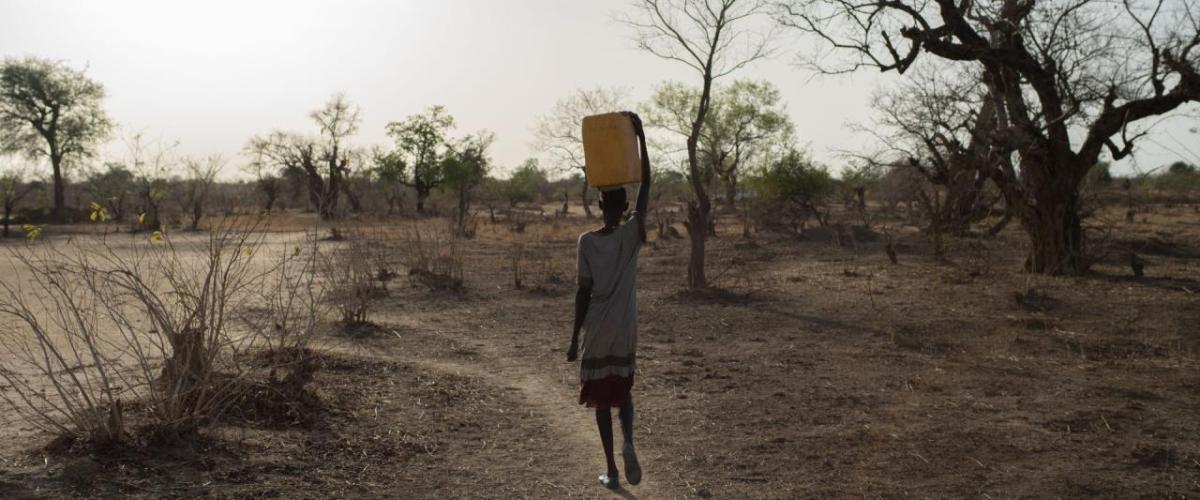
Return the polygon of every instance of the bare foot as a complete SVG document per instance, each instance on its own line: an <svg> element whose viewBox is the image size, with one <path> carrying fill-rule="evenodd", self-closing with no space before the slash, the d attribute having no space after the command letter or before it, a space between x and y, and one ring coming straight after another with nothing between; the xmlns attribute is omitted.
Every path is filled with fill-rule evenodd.
<svg viewBox="0 0 1200 500"><path fill-rule="evenodd" d="M631 485L637 485L640 481L642 476L642 472L635 452L632 443L626 443L623 447L622 452L622 456L625 468L625 472L627 480Z"/></svg>
<svg viewBox="0 0 1200 500"><path fill-rule="evenodd" d="M620 485L619 481L618 474L614 472L615 473L604 474L599 476L599 480L602 485L606 488L610 490L616 490L620 489Z"/></svg>

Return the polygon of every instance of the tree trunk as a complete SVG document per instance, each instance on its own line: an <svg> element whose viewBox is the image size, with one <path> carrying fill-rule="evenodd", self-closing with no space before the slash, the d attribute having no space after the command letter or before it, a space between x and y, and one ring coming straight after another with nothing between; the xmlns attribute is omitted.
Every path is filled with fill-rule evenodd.
<svg viewBox="0 0 1200 500"><path fill-rule="evenodd" d="M725 207L731 212L736 213L736 201L738 190L737 179L735 175L731 174L726 180L726 194Z"/></svg>
<svg viewBox="0 0 1200 500"><path fill-rule="evenodd" d="M116 197L110 205L111 211L111 217L113 221L117 223L123 223L125 219L124 201L123 197Z"/></svg>
<svg viewBox="0 0 1200 500"><path fill-rule="evenodd" d="M1051 275L1068 275L1079 274L1086 271L1089 265L1085 258L1084 252L1085 248L1082 227L1078 209L1077 195L1073 192L1065 194L1048 189L1038 195L1037 206L1028 208L1022 219L1023 224L1030 237L1032 245L1029 258L1029 272Z"/></svg>
<svg viewBox="0 0 1200 500"><path fill-rule="evenodd" d="M709 64L704 67L703 81L695 119L691 122L691 128L686 142L688 165L688 176L696 200L688 205L688 227L691 243L691 250L688 266L688 287L694 290L708 287L705 271L705 245L711 223L712 207L705 180L701 172L698 154L698 145L706 116L709 110L713 77L711 64L713 53L709 52ZM720 31L712 41L712 46L717 46Z"/></svg>
<svg viewBox="0 0 1200 500"><path fill-rule="evenodd" d="M362 212L361 200L357 195L350 187L349 183L342 183L342 192L346 195L351 207L351 211L358 213Z"/></svg>
<svg viewBox="0 0 1200 500"><path fill-rule="evenodd" d="M688 207L688 220L687 227L691 243L691 250L687 269L688 277L688 287L692 289L699 289L707 287L707 281L705 273L705 248L708 235L709 222L711 208L707 199L700 202L690 203Z"/></svg>
<svg viewBox="0 0 1200 500"><path fill-rule="evenodd" d="M199 223L203 215L203 206L202 202L198 202L193 204L192 209L192 214L190 227L193 232L198 230Z"/></svg>
<svg viewBox="0 0 1200 500"><path fill-rule="evenodd" d="M416 211L419 213L424 213L424 203L426 199L430 193L430 188L423 185L419 184L415 187L417 196L416 197Z"/></svg>
<svg viewBox="0 0 1200 500"><path fill-rule="evenodd" d="M322 219L327 219L327 207L324 182L318 173L313 169L306 167L306 177L308 188L310 201L313 207Z"/></svg>
<svg viewBox="0 0 1200 500"><path fill-rule="evenodd" d="M160 380L168 391L183 401L184 406L188 407L195 404L196 392L200 384L206 381L210 372L210 365L208 361L203 330L196 328L189 328L170 336L172 355L164 361Z"/></svg>
<svg viewBox="0 0 1200 500"><path fill-rule="evenodd" d="M339 196L342 190L343 180L340 174L340 170L335 166L331 166L326 186L324 192L326 193L322 214L322 218L326 220L333 220L336 216L336 209Z"/></svg>
<svg viewBox="0 0 1200 500"><path fill-rule="evenodd" d="M157 203L148 200L147 205L148 209L144 219L147 224L147 228L151 231L162 231L162 224L160 218L160 211Z"/></svg>
<svg viewBox="0 0 1200 500"><path fill-rule="evenodd" d="M257 181L259 190L265 195L264 210L270 213L278 197L279 188L277 179L272 178L261 178Z"/></svg>
<svg viewBox="0 0 1200 500"><path fill-rule="evenodd" d="M960 165L956 167L957 171L951 173L951 178L945 183L946 197L942 213L944 229L949 233L961 236L968 232L972 224L984 218L989 212L981 205L980 198L987 178L976 167ZM970 158L961 158L959 162L968 162Z"/></svg>
<svg viewBox="0 0 1200 500"><path fill-rule="evenodd" d="M468 189L464 186L459 188L458 196L457 225L459 234L465 234L465 229L466 213L468 209Z"/></svg>
<svg viewBox="0 0 1200 500"><path fill-rule="evenodd" d="M688 264L688 287L692 290L706 288L708 285L705 273L705 243L713 226L711 219L711 203L699 166L697 147L703 122L708 109L708 101L711 88L711 77L706 73L698 112L687 141L688 163L688 171L695 199L688 207L688 230L691 242L691 251Z"/></svg>
<svg viewBox="0 0 1200 500"><path fill-rule="evenodd" d="M62 170L62 162L63 158L55 151L56 147L52 146L52 153L50 157L52 169L53 185L53 211L52 216L53 220L59 223L66 223L65 200L65 180Z"/></svg>
<svg viewBox="0 0 1200 500"><path fill-rule="evenodd" d="M388 208L387 215L393 215L402 210L403 200L403 193L399 187L393 186L385 192L385 197L388 204Z"/></svg>

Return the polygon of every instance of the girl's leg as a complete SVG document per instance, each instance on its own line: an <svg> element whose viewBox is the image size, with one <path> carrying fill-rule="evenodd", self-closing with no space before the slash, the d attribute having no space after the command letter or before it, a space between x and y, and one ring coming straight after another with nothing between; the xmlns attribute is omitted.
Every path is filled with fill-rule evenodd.
<svg viewBox="0 0 1200 500"><path fill-rule="evenodd" d="M622 452L625 468L625 479L632 485L636 485L640 483L642 475L642 471L638 462L633 443L633 431L634 409L631 397L624 402L620 409L619 416L621 421L622 431L625 439Z"/></svg>
<svg viewBox="0 0 1200 500"><path fill-rule="evenodd" d="M615 483L617 479L618 473L614 458L613 443L613 434L610 408L596 408L596 419L604 452L606 458L608 478Z"/></svg>
<svg viewBox="0 0 1200 500"><path fill-rule="evenodd" d="M633 441L633 431L634 409L631 395L620 408L619 412L619 416L625 444L632 445Z"/></svg>

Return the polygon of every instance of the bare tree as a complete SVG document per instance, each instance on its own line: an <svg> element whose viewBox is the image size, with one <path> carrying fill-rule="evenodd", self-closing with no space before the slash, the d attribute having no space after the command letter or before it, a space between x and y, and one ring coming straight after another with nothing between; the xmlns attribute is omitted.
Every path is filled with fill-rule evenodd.
<svg viewBox="0 0 1200 500"><path fill-rule="evenodd" d="M994 189L988 191L990 176L997 171L996 158L989 155L991 134L995 113L994 100L988 99L986 89L981 89L978 71L954 71L959 68L938 65L915 72L914 77L876 94L872 100L875 117L872 123L856 128L873 136L883 147L878 151L850 154L874 164L894 168L912 169L923 181L914 190L929 220L928 232L965 234L973 224L992 214L1001 197ZM988 232L997 232L1010 218L1006 216Z"/></svg>
<svg viewBox="0 0 1200 500"><path fill-rule="evenodd" d="M159 231L163 229L162 220L162 203L170 194L168 179L175 167L177 161L174 156L174 149L178 143L164 144L159 141L148 141L139 133L124 139L127 151L124 165L133 175L133 184L139 203L137 224L150 231Z"/></svg>
<svg viewBox="0 0 1200 500"><path fill-rule="evenodd" d="M343 93L337 93L320 109L312 112L309 116L319 126L319 135L315 138L292 132L275 131L265 136L257 136L251 139L245 149L260 165L272 165L281 170L302 172L307 185L310 201L322 219L330 220L336 217L339 194L343 191L342 185L349 173L353 162L358 159L358 152L347 144L347 140L357 132L360 119L360 109L348 101Z"/></svg>
<svg viewBox="0 0 1200 500"><path fill-rule="evenodd" d="M107 138L111 128L109 118L101 106L105 93L103 86L86 77L83 73L58 62L29 57L21 60L7 59L0 63L0 151L21 152L32 158L46 157L51 165L53 185L53 215L56 221L65 222L65 194L66 170L70 163L91 156L97 143Z"/></svg>
<svg viewBox="0 0 1200 500"><path fill-rule="evenodd" d="M184 164L187 176L181 180L181 195L179 200L189 217L189 228L194 231L199 230L199 223L204 214L204 210L217 175L224 166L224 159L219 155L212 155L203 159L184 159Z"/></svg>
<svg viewBox="0 0 1200 500"><path fill-rule="evenodd" d="M980 2L889 0L794 0L781 6L780 21L810 34L846 56L833 65L819 64L819 69L830 72L850 71L862 67L905 73L923 53L948 61L980 67L995 113L988 154L997 159L994 176L1032 240L1028 269L1044 274L1073 274L1085 271L1089 264L1080 209L1080 185L1104 152L1115 161L1130 155L1137 139L1145 134L1148 118L1169 113L1185 103L1200 100L1200 12L1190 0L1148 0L1045 2L1026 0L996 0Z"/></svg>
<svg viewBox="0 0 1200 500"><path fill-rule="evenodd" d="M683 64L700 75L701 90L687 137L687 170L694 197L688 204L687 225L691 241L691 250L688 267L688 286L693 289L707 287L704 262L705 247L712 210L708 189L704 181L700 157L699 142L710 107L714 80L727 76L768 55L773 31L758 32L753 29L753 19L767 12L767 2L760 0L639 0L634 3L636 15L625 21L636 30L636 41L640 48L658 57Z"/></svg>
<svg viewBox="0 0 1200 500"><path fill-rule="evenodd" d="M577 89L570 95L558 101L550 112L538 121L535 131L535 135L538 148L552 155L555 169L566 174L576 173L586 174L582 142L582 119L586 116L617 111L626 109L626 90L618 88L595 87L588 89ZM587 218L593 217L591 202L589 198L590 190L584 174L580 177L580 199Z"/></svg>
<svg viewBox="0 0 1200 500"><path fill-rule="evenodd" d="M253 175L255 187L264 196L263 209L268 212L272 210L278 199L283 185L283 179L279 174L277 166L265 160L260 153L256 151L252 160L243 167L245 171Z"/></svg>

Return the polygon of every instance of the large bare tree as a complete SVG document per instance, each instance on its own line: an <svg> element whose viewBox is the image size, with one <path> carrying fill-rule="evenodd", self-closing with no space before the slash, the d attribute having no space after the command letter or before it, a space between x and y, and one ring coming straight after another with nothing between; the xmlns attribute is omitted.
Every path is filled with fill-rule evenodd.
<svg viewBox="0 0 1200 500"><path fill-rule="evenodd" d="M283 172L300 172L306 180L310 201L322 219L331 220L337 216L338 199L353 162L357 161L359 152L346 142L357 132L360 119L360 109L348 101L344 95L338 92L323 107L310 113L310 117L319 128L319 135L314 137L292 132L276 131L264 136L253 137L245 148L247 152L259 166L251 167L257 169L270 164Z"/></svg>
<svg viewBox="0 0 1200 500"><path fill-rule="evenodd" d="M582 120L585 116L626 110L626 90L618 88L595 87L578 89L568 96L556 102L554 108L546 115L540 118L535 129L537 147L552 156L553 168L565 174L581 173L580 199L587 218L593 216L589 194L590 189L586 181L584 156L582 146Z"/></svg>
<svg viewBox="0 0 1200 500"><path fill-rule="evenodd" d="M872 122L855 128L874 137L880 146L880 150L849 153L874 165L911 170L924 181L915 191L929 219L928 232L966 234L973 224L996 212L1000 198L988 182L992 174L998 171L989 152L995 113L994 102L982 87L978 72L940 65L927 65L913 73L913 77L876 93L870 104L875 113ZM1005 216L988 233L1001 230L1010 218L1004 210Z"/></svg>
<svg viewBox="0 0 1200 500"><path fill-rule="evenodd" d="M89 79L84 73L59 62L30 57L23 59L5 59L0 65L0 151L24 153L31 158L46 158L52 169L53 193L53 217L58 222L65 222L65 197L66 169L74 162L92 156L96 144L106 139L111 131L111 123L101 104L106 92L102 85Z"/></svg>
<svg viewBox="0 0 1200 500"><path fill-rule="evenodd" d="M1085 271L1090 263L1080 213L1080 185L1090 169L1106 154L1116 161L1129 155L1153 118L1200 99L1200 9L1192 0L1073 0L1069 1L997 0L958 3L953 0L794 0L781 5L781 22L811 34L846 57L832 61L814 61L823 71L838 72L867 67L903 73L923 54L979 68L995 113L988 154L996 159L995 179L1031 239L1028 269L1044 274L1073 274Z"/></svg>
<svg viewBox="0 0 1200 500"><path fill-rule="evenodd" d="M705 248L712 211L710 196L704 178L699 149L701 136L710 108L714 81L731 74L768 55L773 31L755 23L755 18L767 13L768 3L763 0L638 0L634 2L635 14L625 21L635 29L638 47L661 58L682 64L694 71L699 78L700 92L686 140L687 171L694 198L688 202L687 223L691 246L688 268L688 287L695 289L708 287L705 271Z"/></svg>

